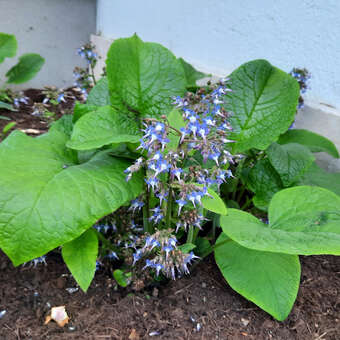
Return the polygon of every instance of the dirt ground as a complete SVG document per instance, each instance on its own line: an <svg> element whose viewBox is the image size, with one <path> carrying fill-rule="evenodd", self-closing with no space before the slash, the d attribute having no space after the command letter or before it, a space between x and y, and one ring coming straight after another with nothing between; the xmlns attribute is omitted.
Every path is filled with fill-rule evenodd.
<svg viewBox="0 0 340 340"><path fill-rule="evenodd" d="M86 294L79 290L71 294L67 288L75 288L76 284L58 254L54 253L47 257L47 266L41 264L36 268L25 266L14 268L5 255L0 253L0 311L7 310L0 320L0 339L132 339L203 339L258 340L262 339L309 340L325 339L336 340L340 339L340 324L339 320L340 304L339 292L340 288L340 258L332 256L320 256L302 257L302 279L297 301L288 319L283 322L278 322L257 307L240 296L231 289L219 273L212 257L199 264L193 271L191 276L137 293L128 293L123 290L114 291L112 279L99 271ZM51 307L66 305L66 310L70 317L70 322L62 329L54 322L44 325L45 316L49 313Z"/></svg>
<svg viewBox="0 0 340 340"><path fill-rule="evenodd" d="M14 267L5 255L0 252L0 340L23 339L79 339L83 340L116 339L136 340L141 339L207 339L244 340L340 340L340 257L328 256L301 257L302 268L301 285L294 308L286 321L278 322L255 305L246 300L231 289L217 269L213 257L208 258L194 268L191 275L164 285L154 286L137 293L122 289L114 290L112 280L106 273L99 271L86 294L79 290L73 292L68 288L77 288L76 284L62 260L58 252L51 252L47 258L47 266L39 265L35 268L27 266ZM17 129L34 129L44 133L48 127L48 122L30 114L33 108L25 104L18 113L0 110L0 115L9 117L17 122ZM71 321L62 329L54 322L44 325L45 318L49 313L51 307L64 305ZM30 90L25 93L36 101L43 99L38 91ZM0 126L4 126L8 121L0 121ZM66 110L72 103L65 105Z"/></svg>

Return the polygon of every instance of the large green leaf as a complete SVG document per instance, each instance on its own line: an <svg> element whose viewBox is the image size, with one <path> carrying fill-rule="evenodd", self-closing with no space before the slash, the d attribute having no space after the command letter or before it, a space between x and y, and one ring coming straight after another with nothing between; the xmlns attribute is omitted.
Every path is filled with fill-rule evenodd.
<svg viewBox="0 0 340 340"><path fill-rule="evenodd" d="M86 114L77 120L74 126L71 139L67 144L68 147L78 150L89 150L101 147L108 144L115 143L129 142L134 143L138 142L141 137L138 121L136 119L120 113L110 106L102 106L104 107L99 107L94 111Z"/></svg>
<svg viewBox="0 0 340 340"><path fill-rule="evenodd" d="M206 74L195 69L192 65L187 62L182 58L177 59L180 61L182 65L184 70L187 83L187 87L195 87L196 85L196 81L203 78L211 76L211 74Z"/></svg>
<svg viewBox="0 0 340 340"><path fill-rule="evenodd" d="M278 320L282 321L286 318L291 310L297 295L300 278L300 265L298 257L299 256L252 250L241 246L232 240L228 241L228 237L223 232L215 244L223 244L215 248L215 256L216 262L224 277L231 287L246 298L253 302Z"/></svg>
<svg viewBox="0 0 340 340"><path fill-rule="evenodd" d="M270 201L274 194L283 188L282 182L279 175L270 163L268 159L264 159L256 162L255 166L250 170L247 179L247 188L254 192L257 195L252 199L256 207L262 210L267 210Z"/></svg>
<svg viewBox="0 0 340 340"><path fill-rule="evenodd" d="M281 135L278 141L279 144L298 143L304 145L309 148L311 152L325 152L336 158L339 158L339 153L336 147L333 142L326 138L322 136L308 130L298 129L290 129L285 134Z"/></svg>
<svg viewBox="0 0 340 340"><path fill-rule="evenodd" d="M221 225L224 232L232 239L243 246L255 250L291 254L311 255L324 254L340 255L340 198L331 192L321 188L311 187L296 187L283 190L274 195L269 207L269 225L264 224L255 217L246 212L234 209L228 209L228 216L221 216Z"/></svg>
<svg viewBox="0 0 340 340"><path fill-rule="evenodd" d="M92 89L89 94L86 102L88 105L103 106L109 105L111 104L107 77L102 77Z"/></svg>
<svg viewBox="0 0 340 340"><path fill-rule="evenodd" d="M6 57L7 58L13 57L16 55L17 47L17 41L14 35L3 33L0 32L0 63L2 63Z"/></svg>
<svg viewBox="0 0 340 340"><path fill-rule="evenodd" d="M227 99L226 108L234 113L231 122L234 131L231 138L237 142L233 144L234 151L241 152L253 148L264 150L283 133L288 129L294 119L300 91L298 83L293 77L273 66L268 62L264 60L255 60L242 65L231 74L231 86L232 92L227 93Z"/></svg>
<svg viewBox="0 0 340 340"><path fill-rule="evenodd" d="M154 43L145 43L135 34L132 38L118 39L112 44L108 53L107 64L107 75L112 105L122 111L128 111L145 116L151 116L158 117L168 113L172 110L171 97L185 94L186 79L183 68L180 62L171 52L161 45Z"/></svg>
<svg viewBox="0 0 340 340"><path fill-rule="evenodd" d="M29 137L18 131L14 132L0 144L0 185L1 189L0 204L0 246L12 261L16 265L26 262L76 238L93 225L97 220L119 208L121 205L140 194L143 184L141 176L137 174L129 182L125 181L124 169L129 166L129 162L109 156L107 151L98 153L84 164L78 164L76 152L64 147L68 137L56 129L54 131L36 138Z"/></svg>
<svg viewBox="0 0 340 340"><path fill-rule="evenodd" d="M39 72L43 65L45 61L39 54L30 53L22 55L19 59L19 62L14 66L6 73L6 77L8 77L7 83L20 84L26 82L30 80Z"/></svg>
<svg viewBox="0 0 340 340"><path fill-rule="evenodd" d="M340 234L340 196L324 188L308 186L300 186L280 191L274 196L269 206L268 215L271 227L277 229L288 231L316 231L320 229L320 235L324 231Z"/></svg>
<svg viewBox="0 0 340 340"><path fill-rule="evenodd" d="M298 184L301 185L308 185L322 187L334 192L335 193L340 196L340 173L332 173L328 172L321 168L314 162L310 168L306 171L302 178L300 178Z"/></svg>
<svg viewBox="0 0 340 340"><path fill-rule="evenodd" d="M315 159L313 155L308 148L300 144L292 143L281 145L274 143L267 149L266 152L271 163L280 176L282 181L283 185L287 187L295 183L308 169L311 166Z"/></svg>
<svg viewBox="0 0 340 340"><path fill-rule="evenodd" d="M89 229L77 238L65 244L62 248L62 256L64 261L82 290L86 292L94 276L96 268L96 261L98 253L98 239L95 230Z"/></svg>

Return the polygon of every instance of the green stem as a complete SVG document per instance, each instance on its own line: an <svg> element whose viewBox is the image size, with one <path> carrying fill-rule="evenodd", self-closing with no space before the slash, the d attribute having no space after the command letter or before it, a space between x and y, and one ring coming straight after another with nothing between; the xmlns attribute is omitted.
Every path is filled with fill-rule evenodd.
<svg viewBox="0 0 340 340"><path fill-rule="evenodd" d="M171 224L172 208L172 196L171 177L171 170L169 170L168 175L167 185L168 187L168 198L166 210L166 219L165 217L166 228L169 229L171 228Z"/></svg>
<svg viewBox="0 0 340 340"><path fill-rule="evenodd" d="M147 183L144 183L145 187L145 203L143 207L143 223L144 233L148 233L152 234L153 232L153 227L150 225L149 220L149 211L150 213L149 204L149 199L150 195L149 190L146 184Z"/></svg>
<svg viewBox="0 0 340 340"><path fill-rule="evenodd" d="M242 204L241 210L244 210L249 207L252 201L252 199L247 196L246 201L243 205Z"/></svg>
<svg viewBox="0 0 340 340"><path fill-rule="evenodd" d="M91 64L89 66L90 70L90 74L93 81L94 85L96 85L96 80L94 74L94 70Z"/></svg>
<svg viewBox="0 0 340 340"><path fill-rule="evenodd" d="M194 239L194 227L192 226L190 226L188 232L187 239L187 243L193 243Z"/></svg>
<svg viewBox="0 0 340 340"><path fill-rule="evenodd" d="M202 259L206 257L212 253L215 249L227 243L228 242L232 241L232 239L228 238L230 239L227 239L221 242L214 245L215 246L210 247L210 249L206 251L206 252L201 255L201 257Z"/></svg>

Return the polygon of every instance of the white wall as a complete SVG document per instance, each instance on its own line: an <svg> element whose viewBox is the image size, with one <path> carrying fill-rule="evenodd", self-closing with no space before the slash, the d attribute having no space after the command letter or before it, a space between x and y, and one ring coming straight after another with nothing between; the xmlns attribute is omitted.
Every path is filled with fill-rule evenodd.
<svg viewBox="0 0 340 340"><path fill-rule="evenodd" d="M24 53L33 52L41 54L46 60L45 64L34 80L19 86L22 88L33 87L40 88L45 85L54 85L60 87L69 86L73 84L73 80L72 73L75 66L84 64L76 52L76 48L89 41L90 35L95 32L96 26L96 0L0 0L0 32L15 34L18 41L18 56ZM8 59L2 64L0 64L0 86L4 82L4 73L15 63L14 59Z"/></svg>
<svg viewBox="0 0 340 340"><path fill-rule="evenodd" d="M159 42L171 49L177 56L181 56L203 70L222 75L227 74L241 64L252 59L264 58L285 71L290 71L294 66L305 67L312 73L312 90L308 92L307 99L314 107L322 103L323 109L328 110L330 105L335 107L334 113L339 115L340 105L340 1L336 0L238 0L173 0L169 1L151 0L98 0L97 11L97 32L107 38L127 37L137 32L143 40Z"/></svg>

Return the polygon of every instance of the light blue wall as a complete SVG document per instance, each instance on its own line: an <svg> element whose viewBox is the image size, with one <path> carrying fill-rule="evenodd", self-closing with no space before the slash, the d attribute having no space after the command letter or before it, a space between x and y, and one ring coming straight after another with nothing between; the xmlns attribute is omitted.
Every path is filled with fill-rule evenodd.
<svg viewBox="0 0 340 340"><path fill-rule="evenodd" d="M45 59L45 64L36 77L27 83L13 87L18 88L26 88L30 87L41 88L45 85L53 85L59 87L67 87L72 85L74 81L73 75L73 70L76 65L82 66L86 65L76 53L76 49L89 41L91 34L95 33L96 27L96 0L0 0L0 32L4 32L16 35L18 42L18 50L17 57L25 53L32 52L41 54ZM0 87L6 79L4 75L8 69L18 61L18 57L6 59L0 66Z"/></svg>
<svg viewBox="0 0 340 340"><path fill-rule="evenodd" d="M171 49L177 56L181 56L205 70L222 75L227 74L242 63L252 59L264 58L285 71L290 71L293 66L306 67L312 74L312 88L307 97L310 103L325 103L333 106L340 110L340 0L334 0L224 0L173 0L169 1L153 0L98 0L97 9L97 31L105 37L116 38L129 36L136 32L143 40L159 42Z"/></svg>

